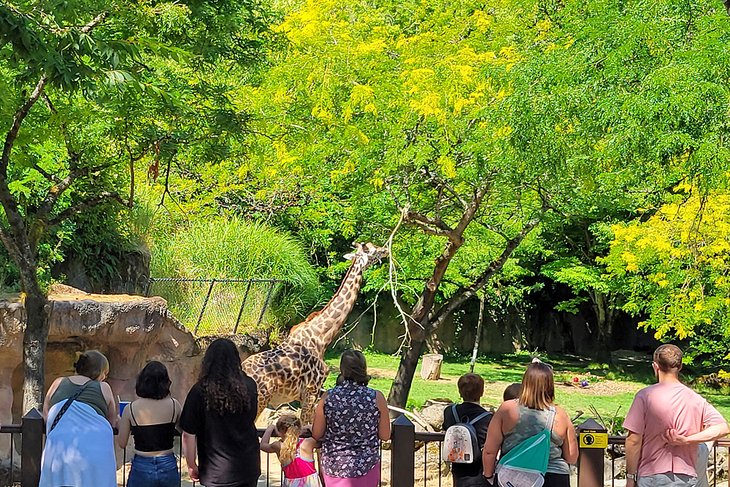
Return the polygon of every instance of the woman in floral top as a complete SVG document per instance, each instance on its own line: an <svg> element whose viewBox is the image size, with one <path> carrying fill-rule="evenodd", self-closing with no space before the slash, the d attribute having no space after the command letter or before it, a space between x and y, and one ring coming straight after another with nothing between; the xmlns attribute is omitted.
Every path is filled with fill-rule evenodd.
<svg viewBox="0 0 730 487"><path fill-rule="evenodd" d="M387 404L382 393L366 386L371 378L367 374L366 359L360 351L346 350L341 356L340 373L335 387L323 395L316 408L312 430L313 437L321 442L321 463L326 487L376 487L380 480L380 469L379 454L380 440L387 440L390 436L390 425Z"/></svg>

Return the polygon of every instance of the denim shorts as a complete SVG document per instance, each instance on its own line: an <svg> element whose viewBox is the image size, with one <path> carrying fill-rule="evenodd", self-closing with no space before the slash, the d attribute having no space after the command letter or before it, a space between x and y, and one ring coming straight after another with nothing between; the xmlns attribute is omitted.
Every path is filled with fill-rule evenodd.
<svg viewBox="0 0 730 487"><path fill-rule="evenodd" d="M135 455L132 461L132 465L127 484L128 487L178 487L180 484L180 477L177 460L174 454L152 457Z"/></svg>

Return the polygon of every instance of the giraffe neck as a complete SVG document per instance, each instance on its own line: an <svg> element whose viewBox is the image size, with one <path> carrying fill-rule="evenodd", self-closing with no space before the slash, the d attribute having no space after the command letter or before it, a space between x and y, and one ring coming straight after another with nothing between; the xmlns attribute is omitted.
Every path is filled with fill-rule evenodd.
<svg viewBox="0 0 730 487"><path fill-rule="evenodd" d="M357 299L362 281L362 274L365 264L356 258L349 269L337 291L321 311L314 313L303 322L293 328L290 333L287 341L304 345L316 352L318 356L323 357L326 349L338 334L352 309Z"/></svg>

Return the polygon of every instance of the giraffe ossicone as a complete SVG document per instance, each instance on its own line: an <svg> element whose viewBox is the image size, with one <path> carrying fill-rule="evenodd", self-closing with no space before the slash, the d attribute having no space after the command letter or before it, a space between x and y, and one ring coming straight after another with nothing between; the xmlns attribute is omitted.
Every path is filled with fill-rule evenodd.
<svg viewBox="0 0 730 487"><path fill-rule="evenodd" d="M340 331L357 299L362 282L362 274L365 269L388 255L387 249L368 243L362 244L356 243L354 252L345 256L352 261L351 265L337 291L326 305L320 310L312 313L302 322L292 328L288 336L275 348L249 356L243 363L244 370L256 382L258 390L258 416L268 404L275 407L299 399L301 406L301 419L304 424L311 423L316 402L328 371L324 358L324 352Z"/></svg>

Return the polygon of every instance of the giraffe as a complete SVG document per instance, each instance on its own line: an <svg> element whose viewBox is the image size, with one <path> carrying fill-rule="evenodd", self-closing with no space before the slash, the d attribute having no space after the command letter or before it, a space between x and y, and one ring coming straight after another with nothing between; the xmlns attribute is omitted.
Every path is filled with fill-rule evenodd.
<svg viewBox="0 0 730 487"><path fill-rule="evenodd" d="M352 263L339 288L328 303L319 311L313 312L302 322L292 328L287 338L273 349L252 355L245 359L242 365L245 372L256 382L258 390L258 416L267 405L277 406L299 399L301 406L301 418L304 425L312 422L315 403L328 372L324 357L326 349L339 332L356 301L362 281L362 273L369 266L387 255L387 249L368 244L355 244L356 252L345 255Z"/></svg>

